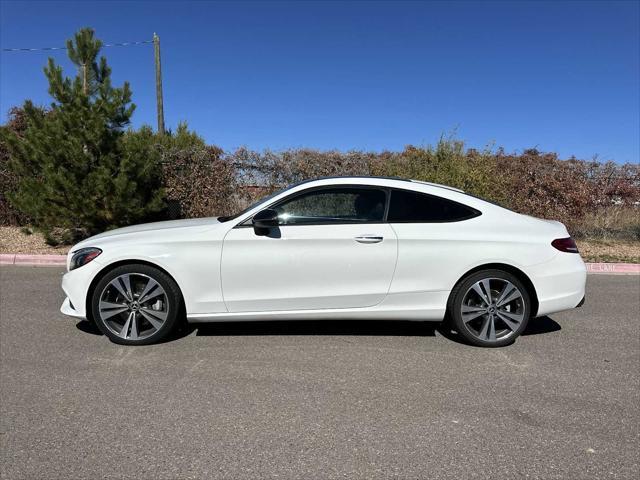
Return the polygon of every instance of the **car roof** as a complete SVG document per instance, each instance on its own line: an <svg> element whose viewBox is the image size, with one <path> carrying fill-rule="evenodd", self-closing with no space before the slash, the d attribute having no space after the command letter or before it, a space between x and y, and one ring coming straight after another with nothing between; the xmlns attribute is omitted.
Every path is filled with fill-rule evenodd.
<svg viewBox="0 0 640 480"><path fill-rule="evenodd" d="M272 205L279 202L288 196L315 187L326 187L342 185L353 185L372 186L410 190L437 196L461 203L465 205L478 210L485 214L491 211L497 213L512 212L475 196L467 194L462 190L440 184L408 179L399 177L377 176L329 176L307 180L291 185L267 198L264 204L255 205L256 208L264 208L264 205ZM251 209L243 212L240 223L246 220L255 212Z"/></svg>
<svg viewBox="0 0 640 480"><path fill-rule="evenodd" d="M406 182L417 184L426 185L433 187L440 188L461 193L465 193L463 190L448 186L436 183L391 176L366 176L329 176L306 180L298 183L291 187L295 187L315 182L329 183L338 180L338 183L347 183L350 181L357 181L357 183L370 183L362 180L370 181L374 181L370 184L379 185L384 184L391 187L388 183L403 182L397 185L399 188L406 187Z"/></svg>
<svg viewBox="0 0 640 480"><path fill-rule="evenodd" d="M487 201L481 198L465 193L463 190L435 183L409 179L399 177L377 176L331 176L307 180L291 186L286 191L290 193L303 190L307 187L318 186L345 185L351 184L360 185L366 185L417 191L423 193L439 196L455 201L479 210L484 213L490 210L500 209L502 211L509 211L498 205Z"/></svg>

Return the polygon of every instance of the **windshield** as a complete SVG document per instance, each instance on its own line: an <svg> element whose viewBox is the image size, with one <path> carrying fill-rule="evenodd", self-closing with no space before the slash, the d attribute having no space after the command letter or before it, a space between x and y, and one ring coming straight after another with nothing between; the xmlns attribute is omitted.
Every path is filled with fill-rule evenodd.
<svg viewBox="0 0 640 480"><path fill-rule="evenodd" d="M224 222L235 219L249 211L269 201L276 196L285 191L293 187L291 186L278 190L263 198L250 205L241 211L232 215L226 216L221 216L216 219L220 222Z"/></svg>

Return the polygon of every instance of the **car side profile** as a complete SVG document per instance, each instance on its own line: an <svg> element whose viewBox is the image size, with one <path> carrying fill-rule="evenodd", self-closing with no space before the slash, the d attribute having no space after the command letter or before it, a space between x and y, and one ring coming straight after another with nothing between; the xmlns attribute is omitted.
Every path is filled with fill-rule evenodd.
<svg viewBox="0 0 640 480"><path fill-rule="evenodd" d="M188 322L327 319L387 319L443 322L446 318L465 341L478 346L496 347L510 344L522 333L530 319L581 306L585 296L586 268L563 223L525 216L449 187L417 181L375 177L336 177L303 182L269 196L234 216L159 222L112 230L79 242L69 253L62 287L67 297L60 308L65 315L92 320L115 343L133 345L149 344L164 339L185 316Z"/></svg>

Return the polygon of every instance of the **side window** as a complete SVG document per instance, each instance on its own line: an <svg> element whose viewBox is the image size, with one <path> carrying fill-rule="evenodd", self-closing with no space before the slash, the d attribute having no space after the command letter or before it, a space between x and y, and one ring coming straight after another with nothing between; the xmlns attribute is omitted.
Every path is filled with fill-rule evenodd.
<svg viewBox="0 0 640 480"><path fill-rule="evenodd" d="M393 223L438 223L459 221L471 218L480 215L480 212L472 208L456 202L439 197L411 191L403 190L393 190L391 194L390 206L388 214L388 222Z"/></svg>
<svg viewBox="0 0 640 480"><path fill-rule="evenodd" d="M274 207L278 214L281 225L329 223L345 223L378 222L383 221L386 201L386 193L381 190L365 188L331 188L316 190L297 196Z"/></svg>

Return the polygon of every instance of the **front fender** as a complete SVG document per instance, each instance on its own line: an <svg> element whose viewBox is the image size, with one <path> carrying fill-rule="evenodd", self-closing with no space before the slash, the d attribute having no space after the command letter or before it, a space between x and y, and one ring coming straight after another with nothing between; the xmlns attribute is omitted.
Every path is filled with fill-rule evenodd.
<svg viewBox="0 0 640 480"><path fill-rule="evenodd" d="M95 260L84 266L65 274L63 278L63 289L71 301L78 316L87 317L86 306L90 289L105 273L119 265L139 262L160 268L173 278L182 292L187 314L226 312L221 290L220 270L221 241L186 242L182 244L165 244L161 243L133 245L94 245L103 249L103 253Z"/></svg>

